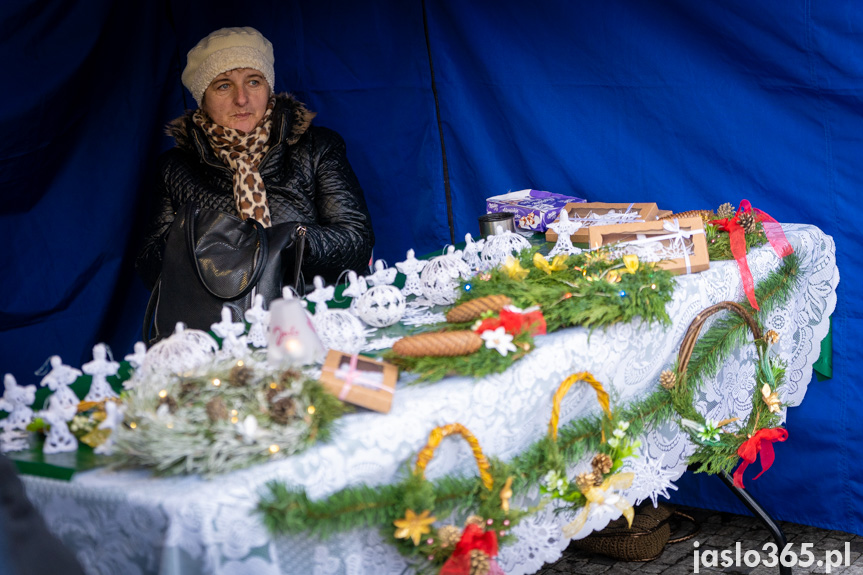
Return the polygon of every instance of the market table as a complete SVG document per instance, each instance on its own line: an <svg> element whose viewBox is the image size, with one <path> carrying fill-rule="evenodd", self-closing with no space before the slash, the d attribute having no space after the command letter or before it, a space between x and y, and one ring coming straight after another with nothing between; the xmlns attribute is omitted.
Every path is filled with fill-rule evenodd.
<svg viewBox="0 0 863 575"><path fill-rule="evenodd" d="M311 536L271 536L253 511L267 482L277 480L304 488L311 498L320 498L355 484L381 485L396 482L436 426L459 421L474 433L486 454L508 461L546 433L554 391L573 372L589 371L611 392L613 404L624 405L655 391L661 371L673 364L684 332L697 313L716 302L745 298L736 262L713 262L708 272L678 277L674 299L668 306L671 325L620 324L604 329L571 328L536 338L537 348L503 373L479 379L452 377L433 384L408 386L403 375L389 415L363 411L343 417L333 439L292 457L209 479L194 477L156 478L147 471L98 469L75 474L69 482L26 475L26 490L51 527L77 555L89 573L235 574L246 573L384 574L404 572L405 560L385 542L378 528L354 530L322 540ZM784 231L800 258L799 282L784 306L761 318L764 328L778 331L781 341L774 347L788 364L782 400L792 407L802 402L836 303L835 289L839 279L833 239L811 225L785 224ZM624 494L632 502L670 494L671 482L682 474L694 445L675 423L669 423L644 433L639 457L628 459L624 470L635 472L635 482ZM507 574L535 573L544 563L557 560L568 543L560 528L573 517L548 505L516 526L517 543L502 548L497 561ZM696 403L700 412L717 421L732 414L745 416L751 406L755 350L750 344L732 353L716 376L705 380ZM474 474L476 469L469 447L462 442L444 441L426 470L429 479L452 473ZM575 386L562 403L560 423L600 411L593 389ZM781 265L769 245L750 251L749 262L756 283ZM538 485L516 496L513 505L529 505L539 500ZM614 514L592 512L585 531L604 527ZM588 467L584 461L569 472ZM771 481L769 472L758 481Z"/></svg>

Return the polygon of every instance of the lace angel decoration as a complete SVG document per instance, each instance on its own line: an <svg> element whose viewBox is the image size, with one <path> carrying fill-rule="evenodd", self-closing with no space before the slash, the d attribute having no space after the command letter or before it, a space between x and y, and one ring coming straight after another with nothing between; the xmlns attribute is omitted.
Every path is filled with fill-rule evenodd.
<svg viewBox="0 0 863 575"><path fill-rule="evenodd" d="M315 304L315 313L316 315L328 309L327 301L328 302L334 298L335 286L331 286L325 287L323 279L321 276L315 276L313 280L313 285L315 286L315 290L305 296L305 299Z"/></svg>
<svg viewBox="0 0 863 575"><path fill-rule="evenodd" d="M406 256L406 260L395 264L397 270L407 277L401 292L406 296L410 295L421 296L423 293L420 278L420 273L428 262L425 260L418 260L413 249L408 249Z"/></svg>
<svg viewBox="0 0 863 575"><path fill-rule="evenodd" d="M367 283L371 285L372 287L382 285L391 285L395 280L397 273L397 268L387 268L385 262L379 259L375 261L375 272L367 277Z"/></svg>
<svg viewBox="0 0 863 575"><path fill-rule="evenodd" d="M43 448L43 452L47 454L76 451L78 447L78 441L70 431L68 427L67 421L61 413L50 410L40 411L39 415L49 427L45 440Z"/></svg>
<svg viewBox="0 0 863 575"><path fill-rule="evenodd" d="M116 437L116 430L122 426L126 409L126 405L111 401L106 401L105 406L106 418L98 425L98 429L103 429L111 430L111 432L102 444L98 445L94 450L96 454L109 455L113 452L113 448Z"/></svg>
<svg viewBox="0 0 863 575"><path fill-rule="evenodd" d="M222 339L221 351L216 354L219 359L234 358L240 358L248 355L248 347L247 338L243 335L245 332L245 324L242 322L233 322L233 314L230 308L223 306L221 313L221 321L211 325L212 332Z"/></svg>
<svg viewBox="0 0 863 575"><path fill-rule="evenodd" d="M267 329L269 322L270 312L264 309L263 304L263 296L260 294L256 294L254 300L254 305L245 312L245 319L250 325L248 336L248 341L253 347L260 348L266 347L268 343L267 336Z"/></svg>
<svg viewBox="0 0 863 575"><path fill-rule="evenodd" d="M485 268L481 256L481 252L485 244L485 239L483 238L477 241L474 241L471 234L467 233L465 236L466 247L463 251L462 258L473 271L480 271Z"/></svg>
<svg viewBox="0 0 863 575"><path fill-rule="evenodd" d="M572 245L571 236L584 226L581 222L570 220L567 211L562 209L560 212L559 220L547 226L558 234L558 238L553 248L549 252L548 256L553 257L560 254L571 255L580 254L583 250Z"/></svg>
<svg viewBox="0 0 863 575"><path fill-rule="evenodd" d="M121 364L108 357L107 345L100 343L93 346L93 360L83 365L82 368L83 373L93 376L90 389L84 399L84 401L98 402L106 399L119 397L107 382L107 377L116 375Z"/></svg>
<svg viewBox="0 0 863 575"><path fill-rule="evenodd" d="M26 386L19 386L15 378L10 372L4 375L4 384L5 388L3 396L0 399L0 410L10 413L4 421L4 428L10 431L17 430L25 430L27 425L30 423L33 417L33 411L30 407L35 400L35 396L36 386L32 385Z"/></svg>
<svg viewBox="0 0 863 575"><path fill-rule="evenodd" d="M143 370L141 369L146 359L147 348L145 343L140 341L134 344L133 349L133 353L127 354L124 358L134 370L130 378L123 382L124 389L129 390L134 389L141 380Z"/></svg>
<svg viewBox="0 0 863 575"><path fill-rule="evenodd" d="M77 412L79 399L69 387L82 373L79 369L63 364L60 356L54 355L49 358L51 369L41 380L41 385L47 387L53 392L48 401L49 410L61 412L68 422Z"/></svg>

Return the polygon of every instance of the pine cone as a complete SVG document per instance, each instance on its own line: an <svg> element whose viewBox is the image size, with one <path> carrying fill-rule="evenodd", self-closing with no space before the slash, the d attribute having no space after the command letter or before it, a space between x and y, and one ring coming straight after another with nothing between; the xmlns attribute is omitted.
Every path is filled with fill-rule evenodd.
<svg viewBox="0 0 863 575"><path fill-rule="evenodd" d="M302 378L302 372L296 369L290 368L292 369L288 369L281 374L279 381L282 385L289 385L298 380Z"/></svg>
<svg viewBox="0 0 863 575"><path fill-rule="evenodd" d="M460 529L452 525L445 525L438 530L437 535L442 546L446 547L455 546L460 541L462 533Z"/></svg>
<svg viewBox="0 0 863 575"><path fill-rule="evenodd" d="M719 219L723 219L732 218L735 213L735 209L731 203L726 202L719 206L716 213Z"/></svg>
<svg viewBox="0 0 863 575"><path fill-rule="evenodd" d="M779 335L776 331L772 330L768 330L763 336L765 341L770 345L775 345L779 340Z"/></svg>
<svg viewBox="0 0 863 575"><path fill-rule="evenodd" d="M450 357L467 355L477 351L483 346L483 340L479 335L469 330L440 332L427 333L406 337L396 341L392 348L393 352L400 355L412 357L423 357L427 356L440 357Z"/></svg>
<svg viewBox="0 0 863 575"><path fill-rule="evenodd" d="M741 212L738 216L738 221L739 225L743 228L746 234L753 233L757 231L757 218L753 212Z"/></svg>
<svg viewBox="0 0 863 575"><path fill-rule="evenodd" d="M178 407L177 402L172 396L168 395L160 398L157 408L167 404L169 412L173 414L177 411Z"/></svg>
<svg viewBox="0 0 863 575"><path fill-rule="evenodd" d="M676 381L676 375L673 371L669 370L664 370L660 376L660 385L664 388L669 390L675 387Z"/></svg>
<svg viewBox="0 0 863 575"><path fill-rule="evenodd" d="M465 521L465 527L472 524L484 527L484 522L483 518L477 515L470 515Z"/></svg>
<svg viewBox="0 0 863 575"><path fill-rule="evenodd" d="M588 488L596 485L596 476L591 472L585 472L579 474L576 478L576 484L583 493Z"/></svg>
<svg viewBox="0 0 863 575"><path fill-rule="evenodd" d="M612 459L606 454L598 453L593 459L591 463L594 475L600 477L605 474L609 473L612 467L613 463Z"/></svg>
<svg viewBox="0 0 863 575"><path fill-rule="evenodd" d="M486 553L478 549L473 549L470 553L470 575L486 575L490 569L490 558Z"/></svg>
<svg viewBox="0 0 863 575"><path fill-rule="evenodd" d="M482 314L488 311L494 312L498 312L505 306L511 304L511 299L504 295L489 295L465 302L449 310L446 314L447 321L451 323L458 323L471 321L480 318Z"/></svg>
<svg viewBox="0 0 863 575"><path fill-rule="evenodd" d="M270 410L270 416L273 421L280 424L285 425L289 423L291 417L295 415L296 409L294 400L289 397L285 397L276 401L272 406Z"/></svg>
<svg viewBox="0 0 863 575"><path fill-rule="evenodd" d="M206 412L209 419L212 423L222 420L226 420L228 417L228 411L221 397L216 397L208 402L206 405Z"/></svg>
<svg viewBox="0 0 863 575"><path fill-rule="evenodd" d="M283 392L285 388L279 384L274 385L269 385L266 390L265 395L268 402L272 404L274 397Z"/></svg>
<svg viewBox="0 0 863 575"><path fill-rule="evenodd" d="M183 380L181 384L179 389L178 396L183 399L193 394L198 390L200 386L198 382L194 380Z"/></svg>
<svg viewBox="0 0 863 575"><path fill-rule="evenodd" d="M244 387L250 385L253 381L255 373L253 369L244 365L235 365L230 371L228 381L229 385L235 387Z"/></svg>

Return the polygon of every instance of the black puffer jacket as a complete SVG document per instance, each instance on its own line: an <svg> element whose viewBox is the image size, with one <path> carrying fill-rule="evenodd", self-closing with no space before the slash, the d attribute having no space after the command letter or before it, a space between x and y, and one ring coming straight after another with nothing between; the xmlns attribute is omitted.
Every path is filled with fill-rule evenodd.
<svg viewBox="0 0 863 575"><path fill-rule="evenodd" d="M303 224L308 229L303 271L307 284L314 275L320 275L332 283L345 268L366 274L374 242L373 230L361 187L347 160L344 140L332 130L309 125L314 115L290 95L278 95L273 112L273 126L269 151L258 168L266 188L273 226ZM194 201L201 206L236 214L231 172L214 153L203 131L194 124L190 113L170 123L168 133L176 139L176 147L164 153L159 160L158 205L151 227L136 261L136 268L150 289L154 287L160 273L167 234L176 213L187 202Z"/></svg>

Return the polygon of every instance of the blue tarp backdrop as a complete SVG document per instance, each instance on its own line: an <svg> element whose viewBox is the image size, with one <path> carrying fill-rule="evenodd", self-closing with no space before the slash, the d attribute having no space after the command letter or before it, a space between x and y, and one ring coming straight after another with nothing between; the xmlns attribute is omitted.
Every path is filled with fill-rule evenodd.
<svg viewBox="0 0 863 575"><path fill-rule="evenodd" d="M319 114L315 122L341 132L369 203L378 240L374 255L396 262L411 247L424 254L473 232L487 196L528 187L612 202L652 201L677 212L747 199L782 222L810 222L835 237L842 279L834 322L834 380L811 383L803 405L788 412L789 441L776 447L777 461L766 476L746 486L778 518L863 534L863 481L856 449L863 447L863 389L853 376L860 363L861 246L856 224L863 173L863 5L858 1L765 0L610 0L602 2L461 2L454 0L393 0L376 2L264 0L241 5L215 0L130 1L88 0L44 2L21 0L0 6L0 53L5 81L0 96L0 367L26 385L39 379L33 374L52 353L77 366L89 360L93 344L105 340L120 357L137 341L147 294L132 265L151 208L155 157L173 144L161 127L194 103L178 79L188 50L204 35L222 26L254 26L275 43L276 91L291 91ZM741 512L743 507L708 479L686 478L674 501Z"/></svg>

